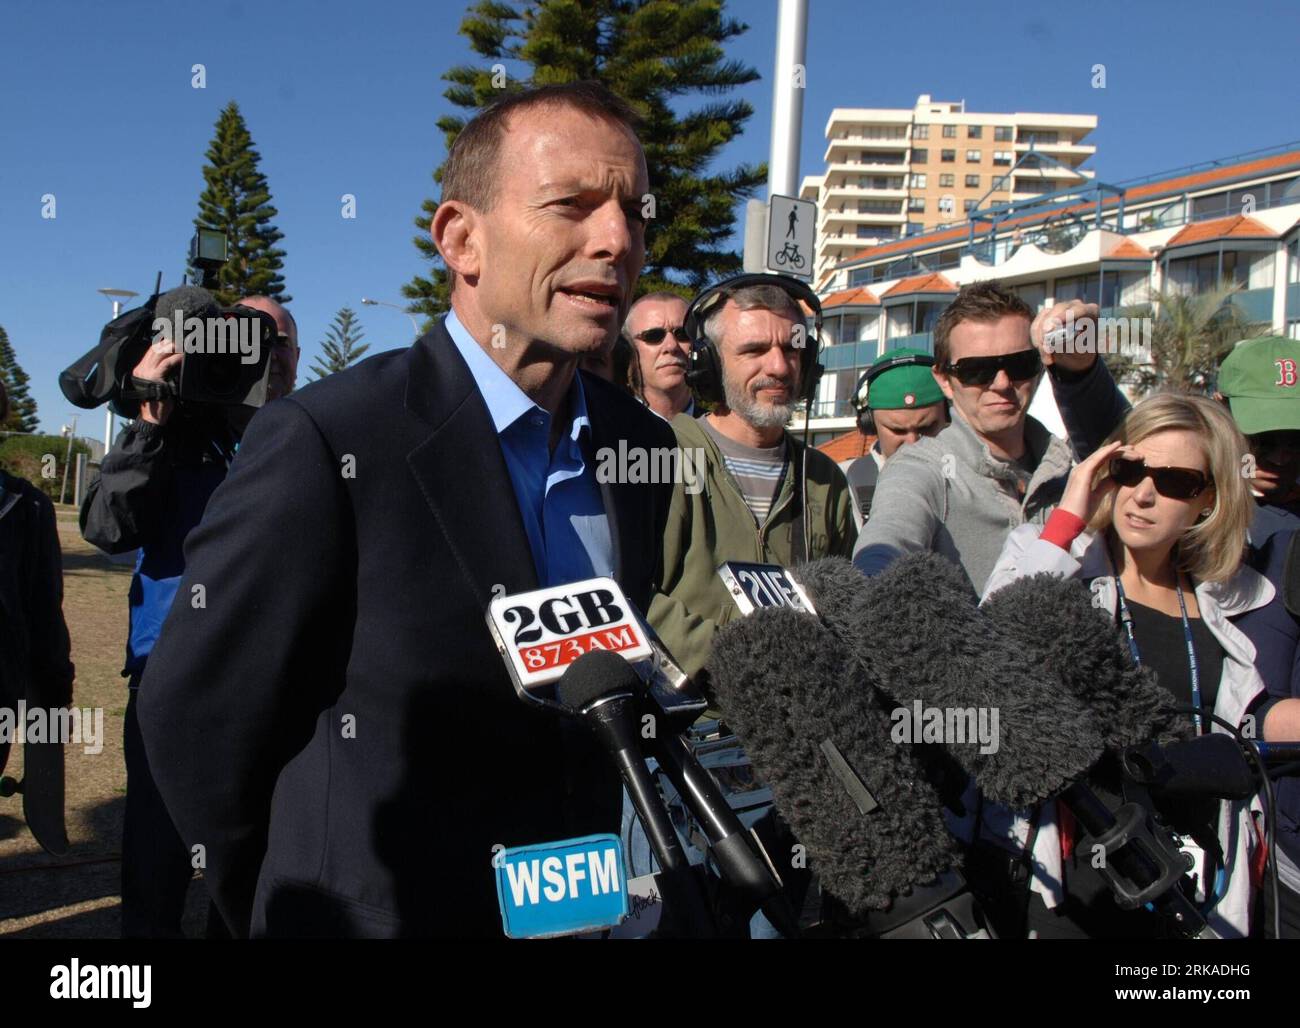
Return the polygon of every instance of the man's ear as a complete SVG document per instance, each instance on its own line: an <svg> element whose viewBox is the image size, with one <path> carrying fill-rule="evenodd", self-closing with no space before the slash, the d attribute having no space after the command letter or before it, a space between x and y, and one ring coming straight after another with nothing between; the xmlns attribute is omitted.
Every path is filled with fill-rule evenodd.
<svg viewBox="0 0 1300 1028"><path fill-rule="evenodd" d="M951 401L953 397L952 389L946 373L939 372L937 365L931 367L931 373L939 387L947 399Z"/></svg>
<svg viewBox="0 0 1300 1028"><path fill-rule="evenodd" d="M479 274L481 259L477 238L478 220L477 212L471 206L459 201L442 201L436 209L431 224L431 236L447 267L462 278L473 278Z"/></svg>

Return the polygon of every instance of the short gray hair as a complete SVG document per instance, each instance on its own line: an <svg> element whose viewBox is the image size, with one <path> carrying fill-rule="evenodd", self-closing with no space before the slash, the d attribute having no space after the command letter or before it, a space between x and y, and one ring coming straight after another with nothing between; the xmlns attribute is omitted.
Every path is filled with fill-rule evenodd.
<svg viewBox="0 0 1300 1028"><path fill-rule="evenodd" d="M759 309L789 315L799 324L805 323L805 314L802 308L790 293L778 286L770 284L759 284L741 288L726 296L705 319L703 327L705 336L716 346L721 346L715 330L716 322L729 302L742 311Z"/></svg>

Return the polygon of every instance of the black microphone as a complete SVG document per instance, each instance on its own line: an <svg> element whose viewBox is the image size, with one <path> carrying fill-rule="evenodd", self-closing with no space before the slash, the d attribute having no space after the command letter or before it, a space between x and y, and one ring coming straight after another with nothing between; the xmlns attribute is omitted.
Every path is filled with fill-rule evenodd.
<svg viewBox="0 0 1300 1028"><path fill-rule="evenodd" d="M699 824L724 881L753 909L762 909L771 924L786 938L799 935L797 919L782 888L782 882L755 851L755 845L761 846L745 828L711 774L701 766L687 742L679 735L669 733L650 740L650 750Z"/></svg>
<svg viewBox="0 0 1300 1028"><path fill-rule="evenodd" d="M584 720L608 751L618 769L663 872L656 877L664 898L665 918L672 918L673 931L691 937L712 937L717 933L700 885L683 852L669 816L655 786L641 750L642 682L632 666L616 654L606 650L592 650L572 661L556 686L557 698L570 712Z"/></svg>
<svg viewBox="0 0 1300 1028"><path fill-rule="evenodd" d="M906 748L891 741L888 718L843 644L813 616L784 607L764 607L717 630L708 667L710 684L728 723L734 729L759 777L772 790L776 808L807 852L809 866L825 890L857 918L888 909L912 889L934 881L959 863L955 845L945 827L938 799ZM773 854L779 869L791 856Z"/></svg>
<svg viewBox="0 0 1300 1028"><path fill-rule="evenodd" d="M1260 788L1259 780L1239 742L1229 734L1218 732L1162 746L1156 743L1127 749L1121 758L1125 774L1136 783L1146 788L1155 799L1185 797L1213 797L1224 800L1242 801L1254 796Z"/></svg>
<svg viewBox="0 0 1300 1028"><path fill-rule="evenodd" d="M871 684L895 704L895 714L906 718L915 710L939 712L958 723L984 711L990 723L996 715L996 749L944 737L945 750L973 778L985 797L1016 810L1060 790L1089 769L1102 754L1102 741L1085 706L1055 685L1019 640L1009 638L981 612L973 588L959 567L944 556L926 553L906 556L870 579L841 557L824 559L795 568L794 577L809 593L821 619L856 657ZM1026 622L1039 618L1038 610L1021 611Z"/></svg>
<svg viewBox="0 0 1300 1028"><path fill-rule="evenodd" d="M669 871L679 870L688 864L668 815L658 795L641 750L641 682L632 665L608 650L592 650L571 663L557 684L557 697L562 704L584 720L595 733L614 761L645 828L649 840L661 867Z"/></svg>

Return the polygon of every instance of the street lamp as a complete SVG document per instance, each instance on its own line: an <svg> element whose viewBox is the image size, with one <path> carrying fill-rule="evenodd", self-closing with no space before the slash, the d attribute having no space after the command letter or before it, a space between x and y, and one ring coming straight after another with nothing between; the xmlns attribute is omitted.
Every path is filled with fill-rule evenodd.
<svg viewBox="0 0 1300 1028"><path fill-rule="evenodd" d="M410 318L415 335L418 339L420 332L419 325L414 316L401 305L390 302L363 297L361 301L363 305L380 306L385 306L400 311Z"/></svg>
<svg viewBox="0 0 1300 1028"><path fill-rule="evenodd" d="M110 299L113 305L113 319L118 318L123 301L139 295L135 291L105 287L96 290L101 294ZM114 414L106 405L105 436L105 455L112 446L114 426Z"/></svg>

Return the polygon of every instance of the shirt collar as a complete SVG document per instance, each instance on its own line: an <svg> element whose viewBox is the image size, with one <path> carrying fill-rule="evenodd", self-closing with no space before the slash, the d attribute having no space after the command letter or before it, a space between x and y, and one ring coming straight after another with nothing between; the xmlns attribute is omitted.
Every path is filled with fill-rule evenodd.
<svg viewBox="0 0 1300 1028"><path fill-rule="evenodd" d="M496 364L471 335L453 311L449 311L445 319L445 326L453 342L464 359L486 404L498 436L526 415L538 410L549 418L549 414L527 396L511 378ZM566 404L573 416L568 435L576 441L583 429L590 431L590 421L580 374L576 371Z"/></svg>

